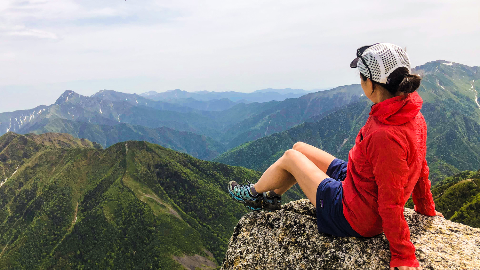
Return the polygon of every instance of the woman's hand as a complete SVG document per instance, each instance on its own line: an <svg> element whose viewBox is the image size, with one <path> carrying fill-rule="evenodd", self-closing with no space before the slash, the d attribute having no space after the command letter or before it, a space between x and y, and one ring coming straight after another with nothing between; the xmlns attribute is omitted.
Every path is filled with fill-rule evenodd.
<svg viewBox="0 0 480 270"><path fill-rule="evenodd" d="M395 269L402 270L422 270L422 268L420 267L411 267L405 266L401 266L399 267L390 267L390 270L397 270ZM436 212L436 216L438 216L444 218L443 214L441 212L435 211Z"/></svg>
<svg viewBox="0 0 480 270"><path fill-rule="evenodd" d="M402 270L422 270L422 268L420 267L411 267L405 266L401 266L399 267L390 267L390 270L397 270L395 269ZM444 218L443 214L441 212L435 211L436 212L436 216L438 216Z"/></svg>

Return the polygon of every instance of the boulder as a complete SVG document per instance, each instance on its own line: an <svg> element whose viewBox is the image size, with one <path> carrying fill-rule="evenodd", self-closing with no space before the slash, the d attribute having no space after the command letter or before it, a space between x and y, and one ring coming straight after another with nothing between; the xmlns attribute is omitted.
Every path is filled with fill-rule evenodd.
<svg viewBox="0 0 480 270"><path fill-rule="evenodd" d="M283 205L281 210L273 212L252 212L241 218L236 227L229 243L222 269L376 269L389 269L390 254L388 242L384 234L371 238L337 237L319 233L317 229L314 206L307 200L299 200ZM429 217L421 215L410 209L405 209L404 215L409 225L411 233L411 239L416 248L416 255L423 269L480 269L480 229L474 228L438 217Z"/></svg>

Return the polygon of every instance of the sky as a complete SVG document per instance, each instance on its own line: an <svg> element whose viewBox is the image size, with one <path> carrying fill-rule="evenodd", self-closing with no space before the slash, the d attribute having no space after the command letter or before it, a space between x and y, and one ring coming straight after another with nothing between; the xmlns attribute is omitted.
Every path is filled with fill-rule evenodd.
<svg viewBox="0 0 480 270"><path fill-rule="evenodd" d="M480 66L480 0L404 0L400 1L378 0L340 0L334 1L312 0L204 0L200 1L184 0L167 1L159 0L0 0L0 112L29 109L39 105L50 105L67 89L89 96L105 88L128 93L161 92L174 89L190 91L229 91L250 92L264 88L325 89L359 82L358 72L348 67L358 47L379 42L390 42L406 48L413 66L436 60L447 60L471 66Z"/></svg>

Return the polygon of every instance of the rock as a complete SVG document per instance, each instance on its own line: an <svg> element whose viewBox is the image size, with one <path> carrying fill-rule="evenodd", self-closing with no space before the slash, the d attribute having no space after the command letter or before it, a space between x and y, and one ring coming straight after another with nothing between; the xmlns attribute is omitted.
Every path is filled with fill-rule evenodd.
<svg viewBox="0 0 480 270"><path fill-rule="evenodd" d="M244 216L236 226L228 247L222 269L389 269L390 254L388 241L383 234L372 238L336 237L318 233L316 222L314 206L307 200L299 200L283 205L281 210L274 212L252 212ZM480 269L480 229L452 222L441 217L429 217L418 214L410 209L405 209L404 215L409 225L411 233L411 239L416 248L416 255L423 269Z"/></svg>

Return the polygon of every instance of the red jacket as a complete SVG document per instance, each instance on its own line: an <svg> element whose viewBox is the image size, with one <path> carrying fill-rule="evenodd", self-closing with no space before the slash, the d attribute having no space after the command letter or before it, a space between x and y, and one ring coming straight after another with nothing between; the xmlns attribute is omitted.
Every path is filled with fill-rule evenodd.
<svg viewBox="0 0 480 270"><path fill-rule="evenodd" d="M415 248L410 240L410 232L403 214L405 204L412 193L416 211L425 215L432 216L436 215L435 207L430 190L429 171L426 160L426 145L427 129L425 121L420 111L423 101L415 91L406 97L394 97L373 105L368 120L357 136L354 147L350 150L348 158L347 175L343 183L344 194L343 201L343 208L345 217L355 231L366 237L371 237L384 232L390 244L391 258L390 267L406 266L418 267L419 263L415 256Z"/></svg>

